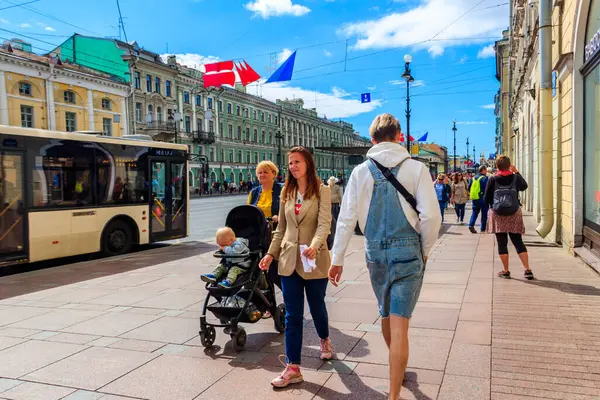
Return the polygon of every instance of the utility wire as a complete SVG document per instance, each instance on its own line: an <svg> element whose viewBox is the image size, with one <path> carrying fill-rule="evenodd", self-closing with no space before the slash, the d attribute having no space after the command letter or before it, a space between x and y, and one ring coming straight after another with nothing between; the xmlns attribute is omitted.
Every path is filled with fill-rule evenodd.
<svg viewBox="0 0 600 400"><path fill-rule="evenodd" d="M116 0L119 16L120 27L123 31L126 43L129 43L125 29L125 28L122 16L121 11L119 0Z"/></svg>
<svg viewBox="0 0 600 400"><path fill-rule="evenodd" d="M33 3L40 1L41 0L34 0L23 3L17 4L16 4L6 7L0 8L0 11L16 7L18 7Z"/></svg>

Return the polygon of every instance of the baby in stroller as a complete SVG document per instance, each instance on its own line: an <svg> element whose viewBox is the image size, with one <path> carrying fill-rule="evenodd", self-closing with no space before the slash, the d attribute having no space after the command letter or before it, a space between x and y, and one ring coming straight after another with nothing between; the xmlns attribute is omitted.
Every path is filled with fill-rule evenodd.
<svg viewBox="0 0 600 400"><path fill-rule="evenodd" d="M242 238L236 238L235 232L229 227L224 227L217 230L216 237L217 244L222 252L226 255L234 258L223 258L219 264L212 273L205 274L201 275L201 280L208 283L214 284L218 282L218 286L224 288L231 288L239 276L248 270L251 265L251 261L249 258L249 240ZM235 256L240 256L236 260Z"/></svg>

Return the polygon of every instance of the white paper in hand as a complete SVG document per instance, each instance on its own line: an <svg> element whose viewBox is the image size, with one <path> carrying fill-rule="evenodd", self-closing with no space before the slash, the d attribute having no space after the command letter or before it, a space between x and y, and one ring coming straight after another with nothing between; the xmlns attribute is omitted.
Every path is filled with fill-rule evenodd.
<svg viewBox="0 0 600 400"><path fill-rule="evenodd" d="M307 245L300 245L299 249L301 254L302 265L303 263L304 272L309 273L311 273L316 267L316 260L314 259L310 259L303 255L302 254L308 247Z"/></svg>

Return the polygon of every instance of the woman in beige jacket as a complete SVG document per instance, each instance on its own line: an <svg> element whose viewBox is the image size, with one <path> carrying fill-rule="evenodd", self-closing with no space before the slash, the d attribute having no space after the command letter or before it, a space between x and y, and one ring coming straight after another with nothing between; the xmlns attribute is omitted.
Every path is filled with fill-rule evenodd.
<svg viewBox="0 0 600 400"><path fill-rule="evenodd" d="M300 370L305 292L317 333L321 339L321 360L327 360L333 358L333 350L329 336L328 318L325 299L330 261L330 255L326 243L331 227L331 214L330 189L326 186L322 185L316 174L316 167L311 153L304 147L294 147L288 152L289 170L281 196L281 203L279 213L279 223L267 254L260 262L260 269L267 270L274 259L278 259L278 271L281 278L282 289L286 311L285 341L286 351L286 366L283 372L271 382L274 387L285 387L292 383L299 383L304 380ZM308 263L314 260L314 270Z"/></svg>

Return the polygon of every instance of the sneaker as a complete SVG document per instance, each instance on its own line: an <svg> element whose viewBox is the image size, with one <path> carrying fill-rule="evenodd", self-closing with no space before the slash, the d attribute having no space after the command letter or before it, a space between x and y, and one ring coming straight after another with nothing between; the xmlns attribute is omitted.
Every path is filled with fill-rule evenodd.
<svg viewBox="0 0 600 400"><path fill-rule="evenodd" d="M293 367L289 364L287 364L283 372L276 378L271 382L272 386L279 388L284 388L291 384L299 383L303 382L303 377L300 371L300 367Z"/></svg>
<svg viewBox="0 0 600 400"><path fill-rule="evenodd" d="M320 359L323 360L331 360L333 357L333 347L330 338L326 338L328 339L321 339L320 342Z"/></svg>
<svg viewBox="0 0 600 400"><path fill-rule="evenodd" d="M210 273L206 274L204 274L200 277L203 282L209 283L213 284L217 282L217 278L214 274Z"/></svg>
<svg viewBox="0 0 600 400"><path fill-rule="evenodd" d="M534 276L531 270L532 269L529 269L525 271L524 276L527 280L533 280L534 278Z"/></svg>
<svg viewBox="0 0 600 400"><path fill-rule="evenodd" d="M456 223L459 223L460 221L458 217L457 216Z"/></svg>
<svg viewBox="0 0 600 400"><path fill-rule="evenodd" d="M218 285L219 287L224 288L231 288L233 286L229 281L225 280L224 280L218 283Z"/></svg>
<svg viewBox="0 0 600 400"><path fill-rule="evenodd" d="M511 279L511 276L510 271L505 271L503 270L497 273L498 277L500 277L506 279Z"/></svg>
<svg viewBox="0 0 600 400"><path fill-rule="evenodd" d="M469 226L469 229L471 233L475 234L477 233L476 229L472 226Z"/></svg>

